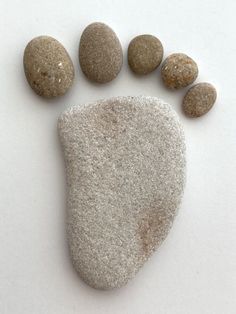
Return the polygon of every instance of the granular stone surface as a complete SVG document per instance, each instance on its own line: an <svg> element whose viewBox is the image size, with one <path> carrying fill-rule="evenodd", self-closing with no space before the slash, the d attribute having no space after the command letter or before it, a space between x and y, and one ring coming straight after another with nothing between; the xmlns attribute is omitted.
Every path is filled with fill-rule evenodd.
<svg viewBox="0 0 236 314"><path fill-rule="evenodd" d="M96 22L98 23L93 23L86 27L86 28L82 34L79 47L79 60L82 71L86 75L89 80L99 83L106 83L112 80L117 76L121 69L123 61L123 54L121 45L118 38L114 32L110 27L105 24Z"/></svg>
<svg viewBox="0 0 236 314"><path fill-rule="evenodd" d="M65 49L60 42L53 38L48 36L39 36L29 42L25 49L23 61L25 74L29 84L38 95L49 98L60 96L66 93L73 83L74 75L74 68L70 57Z"/></svg>
<svg viewBox="0 0 236 314"><path fill-rule="evenodd" d="M154 36L145 34L146 35L140 35L134 38L130 43L128 49L128 62L130 67L133 72L137 74L144 75L149 73L155 70L160 64L162 60L163 56L163 48L162 44L159 39Z"/></svg>
<svg viewBox="0 0 236 314"><path fill-rule="evenodd" d="M65 111L58 120L58 128L66 165L68 190L67 207L67 228L70 253L75 268L83 280L91 286L100 289L109 289L122 286L133 277L167 236L179 207L184 187L185 177L185 147L183 130L177 115L169 105L155 97L120 97L102 100L86 105L73 107Z"/></svg>
<svg viewBox="0 0 236 314"><path fill-rule="evenodd" d="M190 88L186 94L183 101L183 110L187 116L194 117L199 117L207 113L213 106L215 102L217 97L217 93L216 90L211 84L207 83L199 83Z"/></svg>
<svg viewBox="0 0 236 314"><path fill-rule="evenodd" d="M162 78L165 85L169 88L173 89L177 89L185 87L195 81L198 75L198 67L195 61L188 56L182 53L175 53L166 58L162 66L161 73Z"/></svg>

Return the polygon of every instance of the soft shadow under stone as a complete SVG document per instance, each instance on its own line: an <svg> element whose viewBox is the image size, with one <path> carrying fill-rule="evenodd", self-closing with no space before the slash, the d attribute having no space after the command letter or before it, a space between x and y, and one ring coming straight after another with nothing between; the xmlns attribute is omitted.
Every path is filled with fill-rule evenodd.
<svg viewBox="0 0 236 314"><path fill-rule="evenodd" d="M58 123L59 134L63 149L66 165L68 189L67 210L67 224L68 238L71 256L74 266L84 281L94 288L103 289L108 289L124 285L132 278L167 236L177 212L183 192L185 179L185 148L183 131L178 117L170 105L154 97L120 97L97 101L91 104L73 107L65 111L61 116Z"/></svg>

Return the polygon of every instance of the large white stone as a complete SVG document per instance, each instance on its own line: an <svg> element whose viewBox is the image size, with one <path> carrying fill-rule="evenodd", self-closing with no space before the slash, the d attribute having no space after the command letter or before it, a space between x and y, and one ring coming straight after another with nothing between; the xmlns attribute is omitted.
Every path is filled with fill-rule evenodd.
<svg viewBox="0 0 236 314"><path fill-rule="evenodd" d="M101 289L108 289L122 286L135 275L145 262L167 236L178 209L184 189L185 173L185 148L183 131L179 119L171 106L154 97L120 97L102 100L87 105L72 107L62 114L58 123L59 134L63 149L66 165L68 189L67 210L67 224L68 238L71 255L74 266L83 280L93 287Z"/></svg>

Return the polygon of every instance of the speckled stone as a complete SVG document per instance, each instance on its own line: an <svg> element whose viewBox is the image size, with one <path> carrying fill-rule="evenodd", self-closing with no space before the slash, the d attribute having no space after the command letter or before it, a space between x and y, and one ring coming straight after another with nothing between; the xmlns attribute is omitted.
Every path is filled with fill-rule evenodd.
<svg viewBox="0 0 236 314"><path fill-rule="evenodd" d="M72 259L75 268L83 280L91 286L100 289L109 289L122 286L133 277L167 236L177 212L181 199L184 187L185 175L185 147L183 130L178 117L170 105L154 97L119 97L105 100L101 100L91 104L73 107L64 112L59 119L58 127L66 164L68 189L67 204L67 226L69 246Z"/></svg>
<svg viewBox="0 0 236 314"><path fill-rule="evenodd" d="M48 98L64 95L72 85L74 77L74 68L70 57L65 49L60 42L53 38L48 36L39 36L30 41L26 47L24 53L24 57L23 59L25 74L28 81L33 90L39 95Z"/></svg>
<svg viewBox="0 0 236 314"><path fill-rule="evenodd" d="M216 90L211 84L207 83L199 83L190 88L187 92L183 100L183 110L187 116L194 117L199 117L207 113L213 106L215 102L217 97L217 93Z"/></svg>
<svg viewBox="0 0 236 314"><path fill-rule="evenodd" d="M195 61L188 56L182 53L175 53L166 58L162 66L161 73L162 78L165 85L169 88L173 89L177 89L185 87L195 81L198 75L198 67Z"/></svg>
<svg viewBox="0 0 236 314"><path fill-rule="evenodd" d="M163 56L163 48L162 44L159 39L152 35L144 34L145 35L140 35L134 38L130 43L128 49L128 62L130 67L133 72L137 74L144 75L149 73L155 70L160 64L162 60Z"/></svg>
<svg viewBox="0 0 236 314"><path fill-rule="evenodd" d="M113 80L117 76L121 69L123 61L123 57L122 48L118 38L114 32L110 27L105 24L96 22L89 25L83 32L80 40L79 51L79 60L81 68L83 72L89 80L99 83L106 83Z"/></svg>

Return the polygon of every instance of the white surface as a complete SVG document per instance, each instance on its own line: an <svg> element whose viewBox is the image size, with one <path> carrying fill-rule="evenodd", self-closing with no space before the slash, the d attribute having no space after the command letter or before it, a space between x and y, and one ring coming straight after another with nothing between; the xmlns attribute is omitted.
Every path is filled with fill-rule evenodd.
<svg viewBox="0 0 236 314"><path fill-rule="evenodd" d="M235 56L236 52L236 25L235 18L236 2L232 0L183 0L110 1L75 0L71 1L47 0L33 1L2 0L0 4L0 63L0 256L0 314L42 313L121 314L189 314L234 314L236 307L236 182L236 96L235 92L236 74ZM65 238L65 187L64 166L56 130L57 116L65 109L72 105L110 96L140 94L158 96L170 102L180 115L186 132L188 172L185 194L180 211L170 235L162 246L132 282L122 289L108 292L96 291L85 285L77 276L70 263ZM125 59L122 71L116 80L104 86L96 86L85 80L78 66L77 50L80 36L84 26L93 21L106 22L116 31L122 43L125 55L129 40L139 33L152 33L162 39L166 57L170 52L182 51L193 57L199 65L200 73L198 81L207 80L217 87L219 94L217 104L209 114L197 120L191 120L184 117L179 108L184 91L171 92L162 87L158 72L143 78L137 78L130 73ZM36 96L26 83L22 66L23 49L29 40L40 34L52 35L63 43L72 57L76 70L75 84L67 96L54 101L46 101Z"/></svg>

